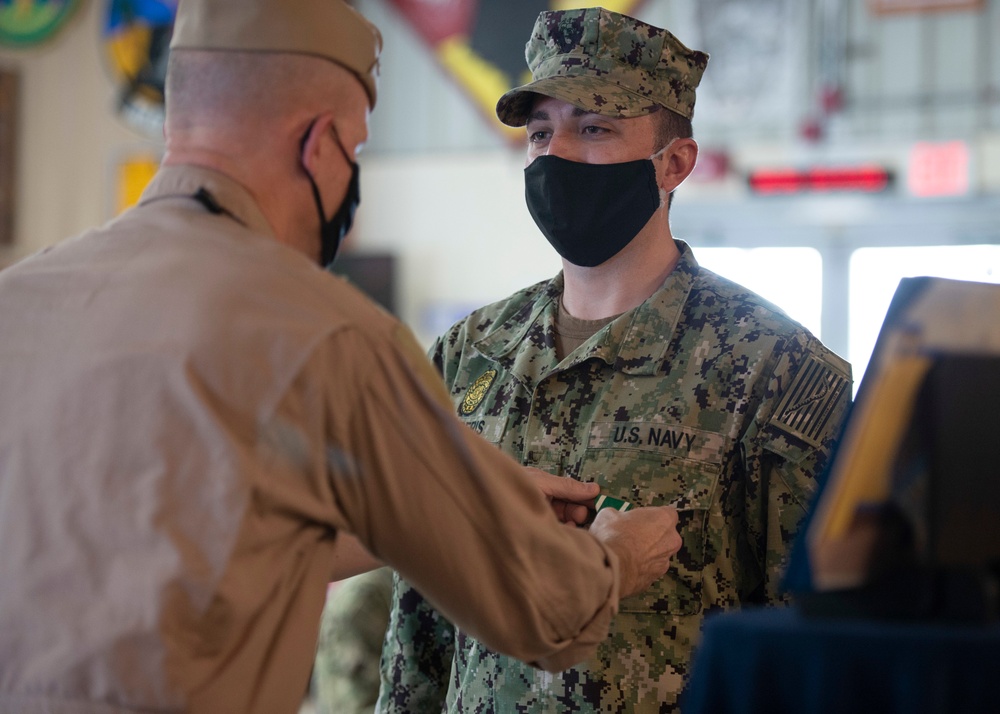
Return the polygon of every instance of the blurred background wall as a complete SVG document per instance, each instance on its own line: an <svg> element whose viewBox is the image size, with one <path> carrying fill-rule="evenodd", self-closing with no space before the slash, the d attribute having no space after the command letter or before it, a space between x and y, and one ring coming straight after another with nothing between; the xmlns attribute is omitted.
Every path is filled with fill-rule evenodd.
<svg viewBox="0 0 1000 714"><path fill-rule="evenodd" d="M607 3L670 30L684 42L713 56L698 96L694 128L703 152L695 175L679 190L671 213L674 233L694 246L699 261L771 298L854 363L859 378L896 282L905 275L930 274L998 282L1000 272L1000 0L654 0ZM354 5L381 28L385 41L379 102L371 120L372 138L361 158L362 205L345 254L376 282L391 280L390 306L426 343L469 310L557 272L560 262L532 222L523 203L523 133L501 132L489 110L500 89L522 82L523 48L536 12L573 3L521 0L355 0ZM42 39L0 38L0 180L0 222L0 266L108 220L134 200L162 152L157 100L134 77L144 48L149 74L162 65L168 32L146 30L139 13L155 26L172 3L105 0L49 2L0 1L0 26L11 14L67 8L61 25ZM464 25L450 28L419 21L461 5ZM516 50L503 56L493 45L513 36Z"/></svg>

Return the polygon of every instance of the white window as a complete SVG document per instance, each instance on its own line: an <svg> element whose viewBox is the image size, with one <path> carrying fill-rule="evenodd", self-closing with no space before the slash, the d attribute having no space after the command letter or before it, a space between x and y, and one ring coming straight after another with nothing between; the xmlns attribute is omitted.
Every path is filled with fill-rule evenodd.
<svg viewBox="0 0 1000 714"><path fill-rule="evenodd" d="M775 304L821 339L820 328L822 308L822 259L818 250L806 247L765 247L746 249L725 247L715 248L696 247L693 252L700 265L742 285Z"/></svg>
<svg viewBox="0 0 1000 714"><path fill-rule="evenodd" d="M927 276L994 283L1000 283L1000 245L953 245L944 246L862 248L853 252L850 262L848 359L852 364L856 389L865 370L889 305L900 280L905 277Z"/></svg>

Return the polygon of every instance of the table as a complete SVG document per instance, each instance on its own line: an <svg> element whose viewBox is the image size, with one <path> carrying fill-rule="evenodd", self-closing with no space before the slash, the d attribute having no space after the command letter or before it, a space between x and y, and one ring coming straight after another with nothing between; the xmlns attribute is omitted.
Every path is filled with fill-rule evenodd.
<svg viewBox="0 0 1000 714"><path fill-rule="evenodd" d="M795 608L750 610L714 615L706 620L702 641L693 662L690 682L681 701L683 714L852 714L869 712L881 714L1000 714L1000 624L954 625L805 616Z"/></svg>

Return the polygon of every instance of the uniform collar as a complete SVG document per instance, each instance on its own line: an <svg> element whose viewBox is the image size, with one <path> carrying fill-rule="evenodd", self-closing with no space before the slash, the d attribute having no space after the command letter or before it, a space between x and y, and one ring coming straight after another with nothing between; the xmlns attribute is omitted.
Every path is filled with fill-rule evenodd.
<svg viewBox="0 0 1000 714"><path fill-rule="evenodd" d="M194 197L201 188L207 191L222 210L238 222L252 231L274 237L274 232L255 200L246 188L233 179L220 172L203 167L191 165L171 165L161 167L143 193L139 202L140 206L165 198Z"/></svg>
<svg viewBox="0 0 1000 714"><path fill-rule="evenodd" d="M639 306L620 316L589 339L569 360L557 365L554 348L542 339L554 323L559 297L563 290L564 280L562 272L537 291L505 320L497 324L475 343L475 347L484 355L503 364L521 381L531 387L555 369L567 369L589 359L598 358L622 373L637 375L655 374L660 368L699 270L699 266L689 246L681 240L675 240L681 255L677 264L658 290Z"/></svg>
<svg viewBox="0 0 1000 714"><path fill-rule="evenodd" d="M510 316L491 327L473 346L483 354L502 365L520 381L531 389L557 366L556 353L552 335L559 298L563 289L563 274L561 272L539 289L530 289L520 305L515 305Z"/></svg>

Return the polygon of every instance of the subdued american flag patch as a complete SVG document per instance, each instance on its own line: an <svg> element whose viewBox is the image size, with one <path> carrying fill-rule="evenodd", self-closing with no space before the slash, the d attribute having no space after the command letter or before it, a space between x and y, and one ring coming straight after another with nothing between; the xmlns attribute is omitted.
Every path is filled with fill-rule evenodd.
<svg viewBox="0 0 1000 714"><path fill-rule="evenodd" d="M850 383L848 377L837 371L811 354L799 370L789 388L781 400L772 421L775 426L813 446L819 446L821 438L828 426L843 390L848 388Z"/></svg>

